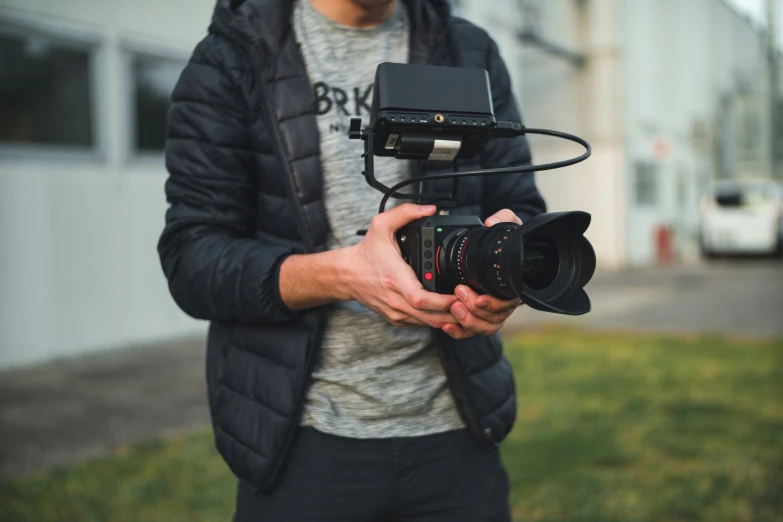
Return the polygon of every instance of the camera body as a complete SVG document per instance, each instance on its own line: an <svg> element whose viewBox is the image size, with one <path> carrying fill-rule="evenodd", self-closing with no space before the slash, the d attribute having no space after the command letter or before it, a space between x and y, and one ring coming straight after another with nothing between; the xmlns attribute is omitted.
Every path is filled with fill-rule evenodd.
<svg viewBox="0 0 783 522"><path fill-rule="evenodd" d="M471 231L483 228L483 224L477 216L452 215L436 215L411 222L397 232L396 237L403 259L409 264L416 274L419 280L427 291L450 295L458 284L468 284L459 274L452 274L446 262L445 240L456 233Z"/></svg>
<svg viewBox="0 0 783 522"><path fill-rule="evenodd" d="M596 267L594 250L584 235L592 218L586 212L573 211L542 214L532 217L523 224L502 222L486 228L477 216L455 215L436 215L411 222L397 232L396 237L403 259L413 270L426 291L452 295L457 285L466 285L478 293L505 300L520 298L532 308L542 311L571 315L586 313L590 308L589 299L583 288L591 278Z"/></svg>

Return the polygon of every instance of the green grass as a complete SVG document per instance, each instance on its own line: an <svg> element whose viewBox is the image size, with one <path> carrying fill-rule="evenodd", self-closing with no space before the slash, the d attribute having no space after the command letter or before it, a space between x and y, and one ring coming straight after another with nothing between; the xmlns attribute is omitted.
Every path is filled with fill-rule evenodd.
<svg viewBox="0 0 783 522"><path fill-rule="evenodd" d="M512 502L516 521L651 522L701 520L711 522L783 522L783 341L757 341L710 337L666 337L556 330L528 333L507 342L507 352L517 372L520 401L517 426L502 447L512 483ZM208 431L189 436L124 449L112 456L0 487L0 522L96 521L105 522L194 522L231 520L235 482L215 452Z"/></svg>
<svg viewBox="0 0 783 522"><path fill-rule="evenodd" d="M752 522L783 521L783 342L742 341L719 338L673 338L558 332L525 335L514 342L509 354L519 377L519 421L503 450L513 485L512 502L517 519L529 521L747 521Z"/></svg>

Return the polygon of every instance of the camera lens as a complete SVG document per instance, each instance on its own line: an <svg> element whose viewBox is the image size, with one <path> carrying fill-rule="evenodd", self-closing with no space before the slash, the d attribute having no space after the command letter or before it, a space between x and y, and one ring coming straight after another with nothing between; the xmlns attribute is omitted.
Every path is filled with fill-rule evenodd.
<svg viewBox="0 0 783 522"><path fill-rule="evenodd" d="M595 255L591 245L583 235L589 224L589 214L579 212L535 215L523 225L501 223L489 228L479 226L454 230L444 238L436 253L436 267L440 276L454 285L461 284L500 299L521 298L527 305L539 310L574 315L585 313L590 309L589 299L583 289L592 277L596 266Z"/></svg>
<svg viewBox="0 0 783 522"><path fill-rule="evenodd" d="M445 239L444 258L446 269L458 284L464 284L476 290L503 299L512 299L519 296L511 276L515 273L521 275L523 267L522 250L522 238L519 225L511 223L502 223L490 228L478 228L458 230Z"/></svg>
<svg viewBox="0 0 783 522"><path fill-rule="evenodd" d="M556 246L550 239L540 236L534 236L525 242L523 277L524 283L533 290L541 290L551 285L554 281L560 268L560 260Z"/></svg>

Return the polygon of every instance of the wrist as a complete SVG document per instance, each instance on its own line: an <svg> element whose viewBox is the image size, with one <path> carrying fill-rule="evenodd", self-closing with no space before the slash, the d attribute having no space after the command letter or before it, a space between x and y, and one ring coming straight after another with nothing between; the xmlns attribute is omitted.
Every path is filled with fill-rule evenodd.
<svg viewBox="0 0 783 522"><path fill-rule="evenodd" d="M309 280L316 289L316 293L321 294L328 302L353 300L350 284L352 280L351 273L351 257L352 247L326 251L308 256L310 261L303 274L304 278Z"/></svg>
<svg viewBox="0 0 783 522"><path fill-rule="evenodd" d="M349 301L357 299L353 283L355 280L353 266L356 260L355 251L357 247L347 247L332 251L333 257L331 261L332 265L333 281L332 285L335 299L339 301Z"/></svg>
<svg viewBox="0 0 783 522"><path fill-rule="evenodd" d="M350 278L346 268L349 262L348 256L342 249L312 254L298 254L292 255L285 259L280 267L279 283L280 295L284 304L291 310L300 310L351 299L346 283Z"/></svg>

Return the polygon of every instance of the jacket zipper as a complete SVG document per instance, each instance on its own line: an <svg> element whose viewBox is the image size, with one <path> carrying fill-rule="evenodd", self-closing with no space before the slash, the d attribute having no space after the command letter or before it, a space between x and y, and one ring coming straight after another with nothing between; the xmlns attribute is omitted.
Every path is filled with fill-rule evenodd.
<svg viewBox="0 0 783 522"><path fill-rule="evenodd" d="M242 52L249 65L257 84L262 91L263 102L272 125L270 127L274 137L276 148L276 154L285 171L286 185L289 195L295 205L298 224L307 250L310 254L315 251L307 226L303 210L300 204L296 188L293 182L293 175L287 160L284 155L284 150L282 138L280 134L278 122L274 118L274 112L272 104L269 98L269 92L265 80L259 72L255 64L249 51L241 40L233 35L228 36Z"/></svg>
<svg viewBox="0 0 783 522"><path fill-rule="evenodd" d="M256 83L262 91L262 95L266 109L271 124L270 129L274 137L276 148L276 154L285 171L285 175L289 196L296 207L298 223L308 252L313 253L315 249L308 231L303 211L293 182L291 169L284 155L284 148L277 121L273 117L274 113L266 83L255 64L249 51L241 40L230 34L229 38L241 50L253 74ZM305 360L303 377L304 381L300 387L295 403L296 407L285 435L283 446L275 456L270 469L266 475L267 489L273 488L286 458L296 430L299 426L304 405L306 392L314 367L316 346L320 344L325 321L325 313L322 309L318 314L314 343L309 349ZM262 492L261 488L255 486L255 494Z"/></svg>

